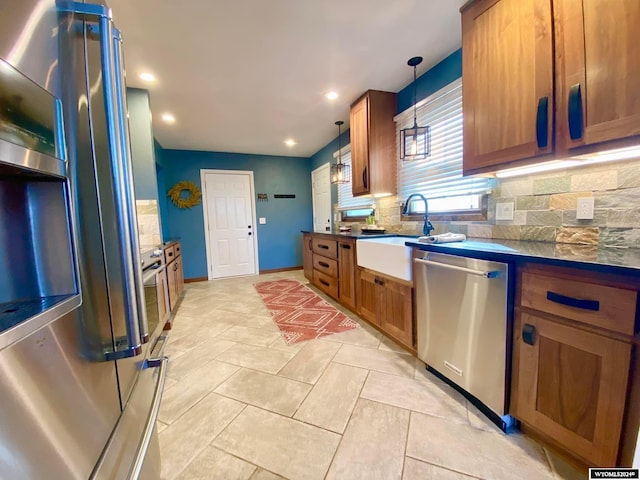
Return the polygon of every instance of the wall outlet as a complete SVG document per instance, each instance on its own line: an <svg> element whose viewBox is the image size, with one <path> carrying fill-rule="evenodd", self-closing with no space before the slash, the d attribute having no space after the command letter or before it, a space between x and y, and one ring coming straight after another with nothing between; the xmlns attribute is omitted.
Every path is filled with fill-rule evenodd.
<svg viewBox="0 0 640 480"><path fill-rule="evenodd" d="M259 224L263 225L267 223L266 218L267 217L259 217Z"/></svg>
<svg viewBox="0 0 640 480"><path fill-rule="evenodd" d="M496 220L513 220L514 216L514 202L510 202L506 203L496 203Z"/></svg>
<svg viewBox="0 0 640 480"><path fill-rule="evenodd" d="M594 218L594 197L580 197L577 199L576 214L576 219L582 220L583 219L589 219L589 220Z"/></svg>

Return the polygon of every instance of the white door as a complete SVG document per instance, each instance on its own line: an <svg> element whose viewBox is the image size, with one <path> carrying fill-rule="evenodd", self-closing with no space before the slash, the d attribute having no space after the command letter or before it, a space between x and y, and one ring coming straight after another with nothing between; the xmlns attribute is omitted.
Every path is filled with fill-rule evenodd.
<svg viewBox="0 0 640 480"><path fill-rule="evenodd" d="M314 232L331 232L331 209L332 211L331 198L330 169L329 162L323 166L319 167L312 172L312 184L313 210Z"/></svg>
<svg viewBox="0 0 640 480"><path fill-rule="evenodd" d="M257 244L255 222L255 208L253 190L253 172L209 170L200 170L203 188L205 225L209 279L256 274L258 270L257 265Z"/></svg>

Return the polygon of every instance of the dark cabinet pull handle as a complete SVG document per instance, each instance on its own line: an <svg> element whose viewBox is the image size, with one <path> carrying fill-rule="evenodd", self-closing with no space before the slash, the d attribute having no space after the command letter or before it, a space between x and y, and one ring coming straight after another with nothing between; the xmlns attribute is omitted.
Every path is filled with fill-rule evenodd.
<svg viewBox="0 0 640 480"><path fill-rule="evenodd" d="M173 256L173 252L169 252L168 255L169 257Z"/></svg>
<svg viewBox="0 0 640 480"><path fill-rule="evenodd" d="M318 244L318 248L324 249L327 250L330 248L326 245L322 244Z"/></svg>
<svg viewBox="0 0 640 480"><path fill-rule="evenodd" d="M327 282L321 279L320 280L319 279L320 283L328 287L331 285Z"/></svg>
<svg viewBox="0 0 640 480"><path fill-rule="evenodd" d="M251 236L252 234L252 232L248 232L248 235Z"/></svg>
<svg viewBox="0 0 640 480"><path fill-rule="evenodd" d="M576 298L563 295L548 290L546 296L547 300L560 304L568 306L585 310L595 311L599 311L599 301L595 300L589 300Z"/></svg>
<svg viewBox="0 0 640 480"><path fill-rule="evenodd" d="M536 135L538 148L543 149L548 146L548 103L549 97L545 96L540 98L538 102L536 121Z"/></svg>
<svg viewBox="0 0 640 480"><path fill-rule="evenodd" d="M577 140L583 137L583 108L582 103L581 88L580 84L574 84L570 89L568 103L568 119L570 138L573 140Z"/></svg>
<svg viewBox="0 0 640 480"><path fill-rule="evenodd" d="M536 331L535 326L534 326L530 324L526 324L523 326L522 335L523 342L533 346L535 342L535 337Z"/></svg>
<svg viewBox="0 0 640 480"><path fill-rule="evenodd" d="M309 250L313 249L312 248L312 240L310 239L309 238L308 245Z"/></svg>
<svg viewBox="0 0 640 480"><path fill-rule="evenodd" d="M319 265L325 268L329 268L329 264L325 263L326 262L318 261Z"/></svg>
<svg viewBox="0 0 640 480"><path fill-rule="evenodd" d="M363 170L362 176L363 184L364 188L367 189L368 187L368 179L367 170L367 166L365 166Z"/></svg>
<svg viewBox="0 0 640 480"><path fill-rule="evenodd" d="M347 244L340 244L340 247L344 249L351 249L351 245Z"/></svg>
<svg viewBox="0 0 640 480"><path fill-rule="evenodd" d="M378 278L375 278L374 281L375 284L382 286L384 286L384 281Z"/></svg>

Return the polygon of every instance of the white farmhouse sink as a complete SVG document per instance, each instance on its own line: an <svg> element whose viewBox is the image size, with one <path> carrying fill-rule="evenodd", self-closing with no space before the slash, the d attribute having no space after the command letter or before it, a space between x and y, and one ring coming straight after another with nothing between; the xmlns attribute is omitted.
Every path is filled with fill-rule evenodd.
<svg viewBox="0 0 640 480"><path fill-rule="evenodd" d="M411 238L403 237L380 237L378 238L357 239L356 243L357 261L358 265L390 276L409 281L412 279L411 256L411 248L404 245Z"/></svg>

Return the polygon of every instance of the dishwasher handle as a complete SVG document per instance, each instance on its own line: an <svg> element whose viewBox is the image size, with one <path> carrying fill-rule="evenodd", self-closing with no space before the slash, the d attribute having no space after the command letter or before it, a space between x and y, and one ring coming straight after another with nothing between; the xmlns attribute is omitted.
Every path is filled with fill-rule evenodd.
<svg viewBox="0 0 640 480"><path fill-rule="evenodd" d="M499 271L491 271L477 270L443 263L430 260L426 260L417 258L413 262L417 263L439 267L463 272L469 274L479 276L490 279L499 277L502 273Z"/></svg>

